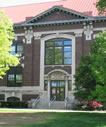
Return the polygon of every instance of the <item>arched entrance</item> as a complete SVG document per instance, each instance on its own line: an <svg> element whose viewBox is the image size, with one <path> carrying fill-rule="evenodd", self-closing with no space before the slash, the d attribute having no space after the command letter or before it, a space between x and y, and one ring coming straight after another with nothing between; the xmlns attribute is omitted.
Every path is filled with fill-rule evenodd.
<svg viewBox="0 0 106 127"><path fill-rule="evenodd" d="M48 75L48 96L49 100L52 100L53 97L56 97L56 101L64 101L68 94L67 95L68 91L68 82L69 74L66 72L62 70L58 69L56 70L51 71Z"/></svg>

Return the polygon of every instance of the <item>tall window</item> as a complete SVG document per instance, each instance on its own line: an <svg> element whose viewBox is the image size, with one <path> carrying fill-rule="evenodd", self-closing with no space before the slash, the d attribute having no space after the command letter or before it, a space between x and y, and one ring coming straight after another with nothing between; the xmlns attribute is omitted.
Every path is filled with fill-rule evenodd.
<svg viewBox="0 0 106 127"><path fill-rule="evenodd" d="M22 68L20 67L12 67L14 68L10 68L10 70L8 72L8 83L7 81L8 84L6 85L13 87L17 86L15 87L22 86Z"/></svg>
<svg viewBox="0 0 106 127"><path fill-rule="evenodd" d="M62 39L53 39L55 40L50 40L45 42L45 64L48 65L60 65L65 64L63 65L68 65L72 64L72 40Z"/></svg>
<svg viewBox="0 0 106 127"><path fill-rule="evenodd" d="M11 47L11 49L10 53L13 55L18 54L21 58L23 55L23 42L21 41L14 41Z"/></svg>

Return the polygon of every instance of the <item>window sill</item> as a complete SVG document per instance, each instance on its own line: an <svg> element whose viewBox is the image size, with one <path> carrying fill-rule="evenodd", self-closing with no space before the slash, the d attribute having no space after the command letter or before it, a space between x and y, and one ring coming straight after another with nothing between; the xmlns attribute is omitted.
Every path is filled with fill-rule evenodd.
<svg viewBox="0 0 106 127"><path fill-rule="evenodd" d="M46 67L60 67L58 66L62 67L73 66L69 64L70 65L43 65Z"/></svg>

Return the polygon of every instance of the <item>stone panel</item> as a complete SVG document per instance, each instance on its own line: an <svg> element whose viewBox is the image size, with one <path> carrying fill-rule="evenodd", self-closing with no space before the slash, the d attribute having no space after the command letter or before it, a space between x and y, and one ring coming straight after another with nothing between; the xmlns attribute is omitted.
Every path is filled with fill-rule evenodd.
<svg viewBox="0 0 106 127"><path fill-rule="evenodd" d="M36 99L38 96L38 94L23 94L22 97L22 101L28 101L32 99Z"/></svg>

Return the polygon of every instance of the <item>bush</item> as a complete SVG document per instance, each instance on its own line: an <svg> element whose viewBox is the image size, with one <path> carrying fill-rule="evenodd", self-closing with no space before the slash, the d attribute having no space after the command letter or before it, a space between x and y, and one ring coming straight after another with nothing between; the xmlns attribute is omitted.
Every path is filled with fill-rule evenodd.
<svg viewBox="0 0 106 127"><path fill-rule="evenodd" d="M27 108L27 103L22 101L16 101L18 102L12 101L0 101L0 107L7 108Z"/></svg>

